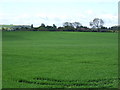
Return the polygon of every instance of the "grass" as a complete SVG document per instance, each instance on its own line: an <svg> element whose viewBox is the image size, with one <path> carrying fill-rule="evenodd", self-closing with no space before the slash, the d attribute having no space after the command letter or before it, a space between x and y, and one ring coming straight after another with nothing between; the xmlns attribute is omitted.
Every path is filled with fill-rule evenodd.
<svg viewBox="0 0 120 90"><path fill-rule="evenodd" d="M117 37L117 33L108 33L86 32L50 32L20 31L22 32L17 31L15 32L3 32L3 88L117 88L118 79L118 58Z"/></svg>

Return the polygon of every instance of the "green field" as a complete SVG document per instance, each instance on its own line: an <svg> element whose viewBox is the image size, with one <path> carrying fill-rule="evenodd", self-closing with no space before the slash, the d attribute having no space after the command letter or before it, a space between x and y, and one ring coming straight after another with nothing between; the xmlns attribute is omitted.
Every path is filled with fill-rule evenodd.
<svg viewBox="0 0 120 90"><path fill-rule="evenodd" d="M17 31L15 32L3 32L3 65L3 88L117 88L118 82L118 46L118 41L117 37L118 37L117 33L113 33L91 32L43 32L35 31Z"/></svg>

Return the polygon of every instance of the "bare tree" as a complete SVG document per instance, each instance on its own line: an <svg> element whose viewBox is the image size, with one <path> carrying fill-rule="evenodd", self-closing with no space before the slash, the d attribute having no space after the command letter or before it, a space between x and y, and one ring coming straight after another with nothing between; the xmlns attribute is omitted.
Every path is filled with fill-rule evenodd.
<svg viewBox="0 0 120 90"><path fill-rule="evenodd" d="M104 21L102 19L96 18L91 22L90 21L90 26L94 27L92 28L97 28L98 30L99 32L100 30L100 28L103 27L104 23Z"/></svg>
<svg viewBox="0 0 120 90"><path fill-rule="evenodd" d="M64 22L63 24L64 28L66 26L70 26L76 28L80 27L81 26L83 25L79 22L72 22L74 23L68 22Z"/></svg>
<svg viewBox="0 0 120 90"><path fill-rule="evenodd" d="M64 27L69 26L73 27L73 24L69 22L64 22L63 25Z"/></svg>
<svg viewBox="0 0 120 90"><path fill-rule="evenodd" d="M72 23L74 27L74 28L78 28L83 25L79 22L74 22Z"/></svg>

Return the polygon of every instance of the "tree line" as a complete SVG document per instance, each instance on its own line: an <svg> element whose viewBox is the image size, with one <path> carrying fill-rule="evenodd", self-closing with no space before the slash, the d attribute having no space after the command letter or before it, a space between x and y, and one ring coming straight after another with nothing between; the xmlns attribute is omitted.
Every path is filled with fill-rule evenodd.
<svg viewBox="0 0 120 90"><path fill-rule="evenodd" d="M94 19L92 20L94 21L89 22L89 25L92 27L90 28L86 26L84 26L79 22L64 22L62 27L57 27L54 23L52 26L48 25L46 25L43 23L38 27L33 27L33 23L30 27L31 28L25 27L21 27L13 28L13 31L19 30L24 31L71 31L86 32L114 32L118 30L118 26L117 28L116 26L108 28L103 26L104 25L104 21L102 19L96 18Z"/></svg>
<svg viewBox="0 0 120 90"><path fill-rule="evenodd" d="M42 25L36 28L34 28L34 31L82 31L80 32L85 31L95 31L93 32L97 31L96 32L98 31L99 33L100 29L104 29L108 28L103 26L104 22L102 19L96 18L91 22L90 21L90 25L92 28L91 29L85 26L81 26L83 25L79 22L64 22L62 27L58 27L54 24L51 26L47 25L46 27L44 23L40 24Z"/></svg>

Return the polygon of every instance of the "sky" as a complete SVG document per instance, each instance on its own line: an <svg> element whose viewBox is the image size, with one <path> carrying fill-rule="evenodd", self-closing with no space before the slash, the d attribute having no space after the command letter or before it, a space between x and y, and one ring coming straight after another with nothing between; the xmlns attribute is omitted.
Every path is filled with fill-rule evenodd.
<svg viewBox="0 0 120 90"><path fill-rule="evenodd" d="M104 25L104 26L109 27L116 25L118 25L118 1L120 0L0 0L0 24L6 24L25 25L30 25L32 24L37 27L38 26L40 26L42 22L43 23L46 25L51 25L55 24L58 26L63 26L63 23L66 22L79 22L84 26L90 27L89 24L94 18L99 18L103 20L105 24Z"/></svg>

